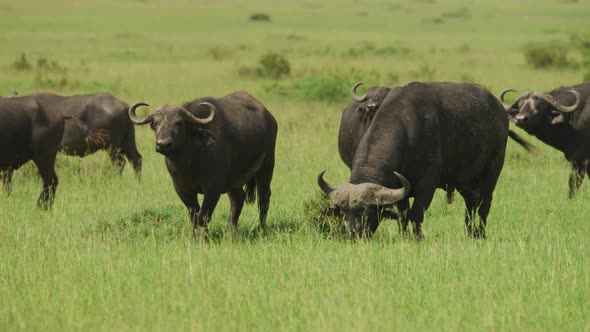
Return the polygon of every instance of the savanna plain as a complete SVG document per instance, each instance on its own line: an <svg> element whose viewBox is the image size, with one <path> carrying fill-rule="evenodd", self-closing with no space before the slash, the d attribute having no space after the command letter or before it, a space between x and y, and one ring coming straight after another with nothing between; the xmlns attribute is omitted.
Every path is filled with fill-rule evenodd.
<svg viewBox="0 0 590 332"><path fill-rule="evenodd" d="M154 151L154 135L148 127L136 127L138 147L143 156L143 180L138 182L128 164L120 177L103 151L82 159L59 154L56 168L60 181L53 210L44 212L34 206L42 185L31 162L15 172L12 195L0 194L0 330L264 330L268 331L351 330L536 330L590 331L589 243L590 183L583 184L574 199L567 199L569 167L562 154L510 125L537 147L531 154L509 141L504 168L495 192L485 241L466 238L463 228L464 206L460 196L449 206L440 190L425 217L423 241L400 237L395 220L384 220L372 241L346 241L342 234L316 225L323 219L311 206L319 197L315 176L327 168L326 178L334 184L346 182L349 171L338 156L337 135L341 112L351 100L349 89L358 80L369 86L398 86L413 81L464 81L480 83L495 94L504 89L546 90L583 81L583 67L571 65L536 68L528 64L523 53L531 45L556 45L567 50L568 62L582 62L582 56L570 42L577 33L589 33L590 7L586 1L481 1L459 0L381 1L237 1L0 1L0 6L0 95L8 96L13 88L23 95L44 91L65 94L109 92L129 103L144 101L152 105L176 104L203 96L219 96L245 89L267 106L279 123L276 164L267 232L258 232L256 205L244 206L236 238L226 228L229 212L228 196L223 195L210 223L211 242L202 244L193 239L188 214L174 191L162 157ZM275 60L276 73L265 71L264 57Z"/></svg>

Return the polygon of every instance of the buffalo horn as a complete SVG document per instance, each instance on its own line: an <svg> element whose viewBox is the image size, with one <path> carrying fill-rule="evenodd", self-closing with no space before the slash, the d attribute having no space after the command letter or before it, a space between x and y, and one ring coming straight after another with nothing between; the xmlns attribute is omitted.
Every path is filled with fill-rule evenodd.
<svg viewBox="0 0 590 332"><path fill-rule="evenodd" d="M358 82L353 86L351 91L352 99L356 101L357 102L363 102L367 99L368 93L363 94L365 95L359 96L356 93L356 89L361 85L365 83L361 82Z"/></svg>
<svg viewBox="0 0 590 332"><path fill-rule="evenodd" d="M410 192L411 186L408 180L400 174L396 172L394 173L402 183L402 188L394 189L383 187L376 192L376 197L379 205L387 205L392 204L402 199L407 196ZM367 202L365 203L374 203L374 202Z"/></svg>
<svg viewBox="0 0 590 332"><path fill-rule="evenodd" d="M143 119L139 118L136 114L136 109L140 106L149 106L149 104L143 102L139 102L132 105L129 109L128 113L130 120L134 123L138 125L141 125L152 122L153 118L152 114L148 115L147 117Z"/></svg>
<svg viewBox="0 0 590 332"><path fill-rule="evenodd" d="M576 98L576 100L573 105L569 106L567 106L563 105L556 100L555 101L554 97L548 94L544 93L537 93L536 95L540 98L544 100L553 106L553 107L561 112L567 113L575 111L578 107L580 103L580 95L577 91L573 90L568 90L568 92L570 92L574 94Z"/></svg>
<svg viewBox="0 0 590 332"><path fill-rule="evenodd" d="M504 100L504 95L509 92L516 92L516 90L512 89L508 88L510 89L505 89L500 92L499 98L502 104L506 111L508 111L511 107L511 105L507 104Z"/></svg>
<svg viewBox="0 0 590 332"><path fill-rule="evenodd" d="M323 178L323 176L326 171L324 169L318 176L317 181L319 186L325 194L329 196L336 188L326 182Z"/></svg>
<svg viewBox="0 0 590 332"><path fill-rule="evenodd" d="M214 118L216 113L216 106L208 102L202 102L197 105L203 105L207 106L210 110L210 113L208 117L203 119L195 116L190 112L183 107L184 112L186 113L190 120L196 123L201 124L207 124L211 122Z"/></svg>

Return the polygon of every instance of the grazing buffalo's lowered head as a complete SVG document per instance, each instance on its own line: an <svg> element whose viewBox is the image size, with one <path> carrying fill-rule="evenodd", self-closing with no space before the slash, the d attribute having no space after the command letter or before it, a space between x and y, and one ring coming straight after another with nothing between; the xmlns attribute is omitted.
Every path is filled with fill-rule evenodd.
<svg viewBox="0 0 590 332"><path fill-rule="evenodd" d="M516 90L508 89L501 92L500 96L500 100L504 106L511 120L515 122L517 126L521 127L525 130L547 125L555 125L565 122L564 114L576 111L580 105L580 93L572 89L567 91L574 96L575 100L572 105L565 105L559 102L551 95L544 92L536 91L525 92L511 105L506 104L503 99L505 93Z"/></svg>
<svg viewBox="0 0 590 332"><path fill-rule="evenodd" d="M352 99L357 102L361 104L358 109L368 114L374 114L381 104L391 89L386 87L377 87L369 88L367 92L363 95L359 96L356 91L358 87L365 83L359 82L352 87L351 91Z"/></svg>
<svg viewBox="0 0 590 332"><path fill-rule="evenodd" d="M348 226L349 237L353 238L358 235L367 236L371 236L376 229L379 223L379 213L386 207L404 198L410 193L411 187L409 181L397 172L393 172L402 183L402 188L396 189L391 189L378 184L370 183L364 183L358 184L346 183L337 188L326 182L323 178L325 170L318 175L318 185L325 194L329 196L335 206L344 213ZM368 233L365 227L368 225L370 229Z"/></svg>
<svg viewBox="0 0 590 332"><path fill-rule="evenodd" d="M156 151L164 155L171 155L178 151L180 147L184 146L189 136L196 132L202 132L200 136L207 138L209 137L203 134L207 131L199 127L210 123L214 120L216 112L216 107L212 104L208 102L203 102L199 104L209 108L209 113L207 117L203 118L197 117L183 106L173 105L164 105L159 107L145 118L139 118L136 114L136 109L140 106L150 106L145 103L136 103L129 108L129 117L131 121L138 125L149 124L156 135Z"/></svg>

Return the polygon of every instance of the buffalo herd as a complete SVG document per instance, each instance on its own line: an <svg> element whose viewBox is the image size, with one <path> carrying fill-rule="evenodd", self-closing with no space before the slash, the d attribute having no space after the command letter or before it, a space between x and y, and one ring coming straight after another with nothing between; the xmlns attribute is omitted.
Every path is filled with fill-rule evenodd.
<svg viewBox="0 0 590 332"><path fill-rule="evenodd" d="M352 102L343 110L338 136L338 150L342 160L351 171L349 181L339 186L330 185L324 178L325 170L317 178L318 186L332 201L332 210L344 215L349 239L370 238L378 228L382 217L397 218L401 233L407 234L411 223L414 236L421 240L424 216L437 188L446 190L449 205L456 190L465 201L465 230L471 238L485 238L487 221L497 181L503 167L508 137L529 151L534 147L509 128L509 121L545 143L563 152L572 168L569 178L569 197L573 197L586 173L590 176L590 83L558 88L549 92L531 91L521 94L511 106L504 101L505 94L516 90L504 89L497 98L482 86L468 83L433 82L415 82L399 87L371 87L363 96L357 93L361 81L352 87ZM140 106L150 106L142 102L131 106L109 94L62 96L51 94L17 95L0 98L0 179L7 193L11 192L13 172L31 159L36 165L44 185L37 202L41 208L51 208L58 183L55 167L57 151L81 157L105 149L120 174L127 159L140 180L143 159L136 146L134 125L150 125L155 135L155 150L163 156L176 193L188 210L195 236L206 239L209 221L221 195L227 193L230 200L229 228L235 233L244 203L258 202L260 228L264 230L270 202L278 125L274 117L264 105L244 90L220 98L204 97L183 104L159 106L143 119L135 113ZM198 194L204 195L199 205Z"/></svg>

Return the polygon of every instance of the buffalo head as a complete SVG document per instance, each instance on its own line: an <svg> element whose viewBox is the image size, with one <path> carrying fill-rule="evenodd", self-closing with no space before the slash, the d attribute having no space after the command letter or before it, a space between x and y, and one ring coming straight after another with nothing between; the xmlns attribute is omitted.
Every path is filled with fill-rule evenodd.
<svg viewBox="0 0 590 332"><path fill-rule="evenodd" d="M365 83L359 82L352 87L351 91L352 99L357 102L363 104L359 106L359 110L363 111L367 113L374 113L379 107L391 89L386 87L378 87L370 88L365 94L361 96L357 95L356 91L358 87Z"/></svg>
<svg viewBox="0 0 590 332"><path fill-rule="evenodd" d="M353 238L359 235L363 236L366 235L371 236L376 229L379 223L379 214L383 212L383 208L392 204L404 198L410 193L411 187L409 181L397 172L393 172L402 183L402 188L396 189L387 188L378 184L370 183L364 183L358 184L346 183L337 188L327 183L323 178L325 170L318 175L318 185L325 194L329 196L335 206L344 213L348 226L349 237ZM365 227L368 225L370 228L368 232Z"/></svg>
<svg viewBox="0 0 590 332"><path fill-rule="evenodd" d="M574 103L569 106L561 104L551 95L543 92L535 91L524 92L512 105L506 104L503 99L505 93L516 90L509 89L503 91L500 95L500 100L504 106L509 116L519 127L525 128L532 128L540 125L551 124L558 124L565 121L564 114L576 111L580 104L580 94L574 90L566 91L574 95L575 99Z"/></svg>
<svg viewBox="0 0 590 332"><path fill-rule="evenodd" d="M196 133L206 133L206 130L198 127L212 122L216 113L216 107L212 104L207 102L203 102L197 105L202 105L209 108L209 115L205 118L199 118L182 106L172 105L164 105L159 107L145 118L139 118L136 114L136 109L140 106L150 106L145 103L137 103L131 106L128 113L132 122L138 125L150 124L156 135L156 151L164 155L172 154L185 144L187 137Z"/></svg>

